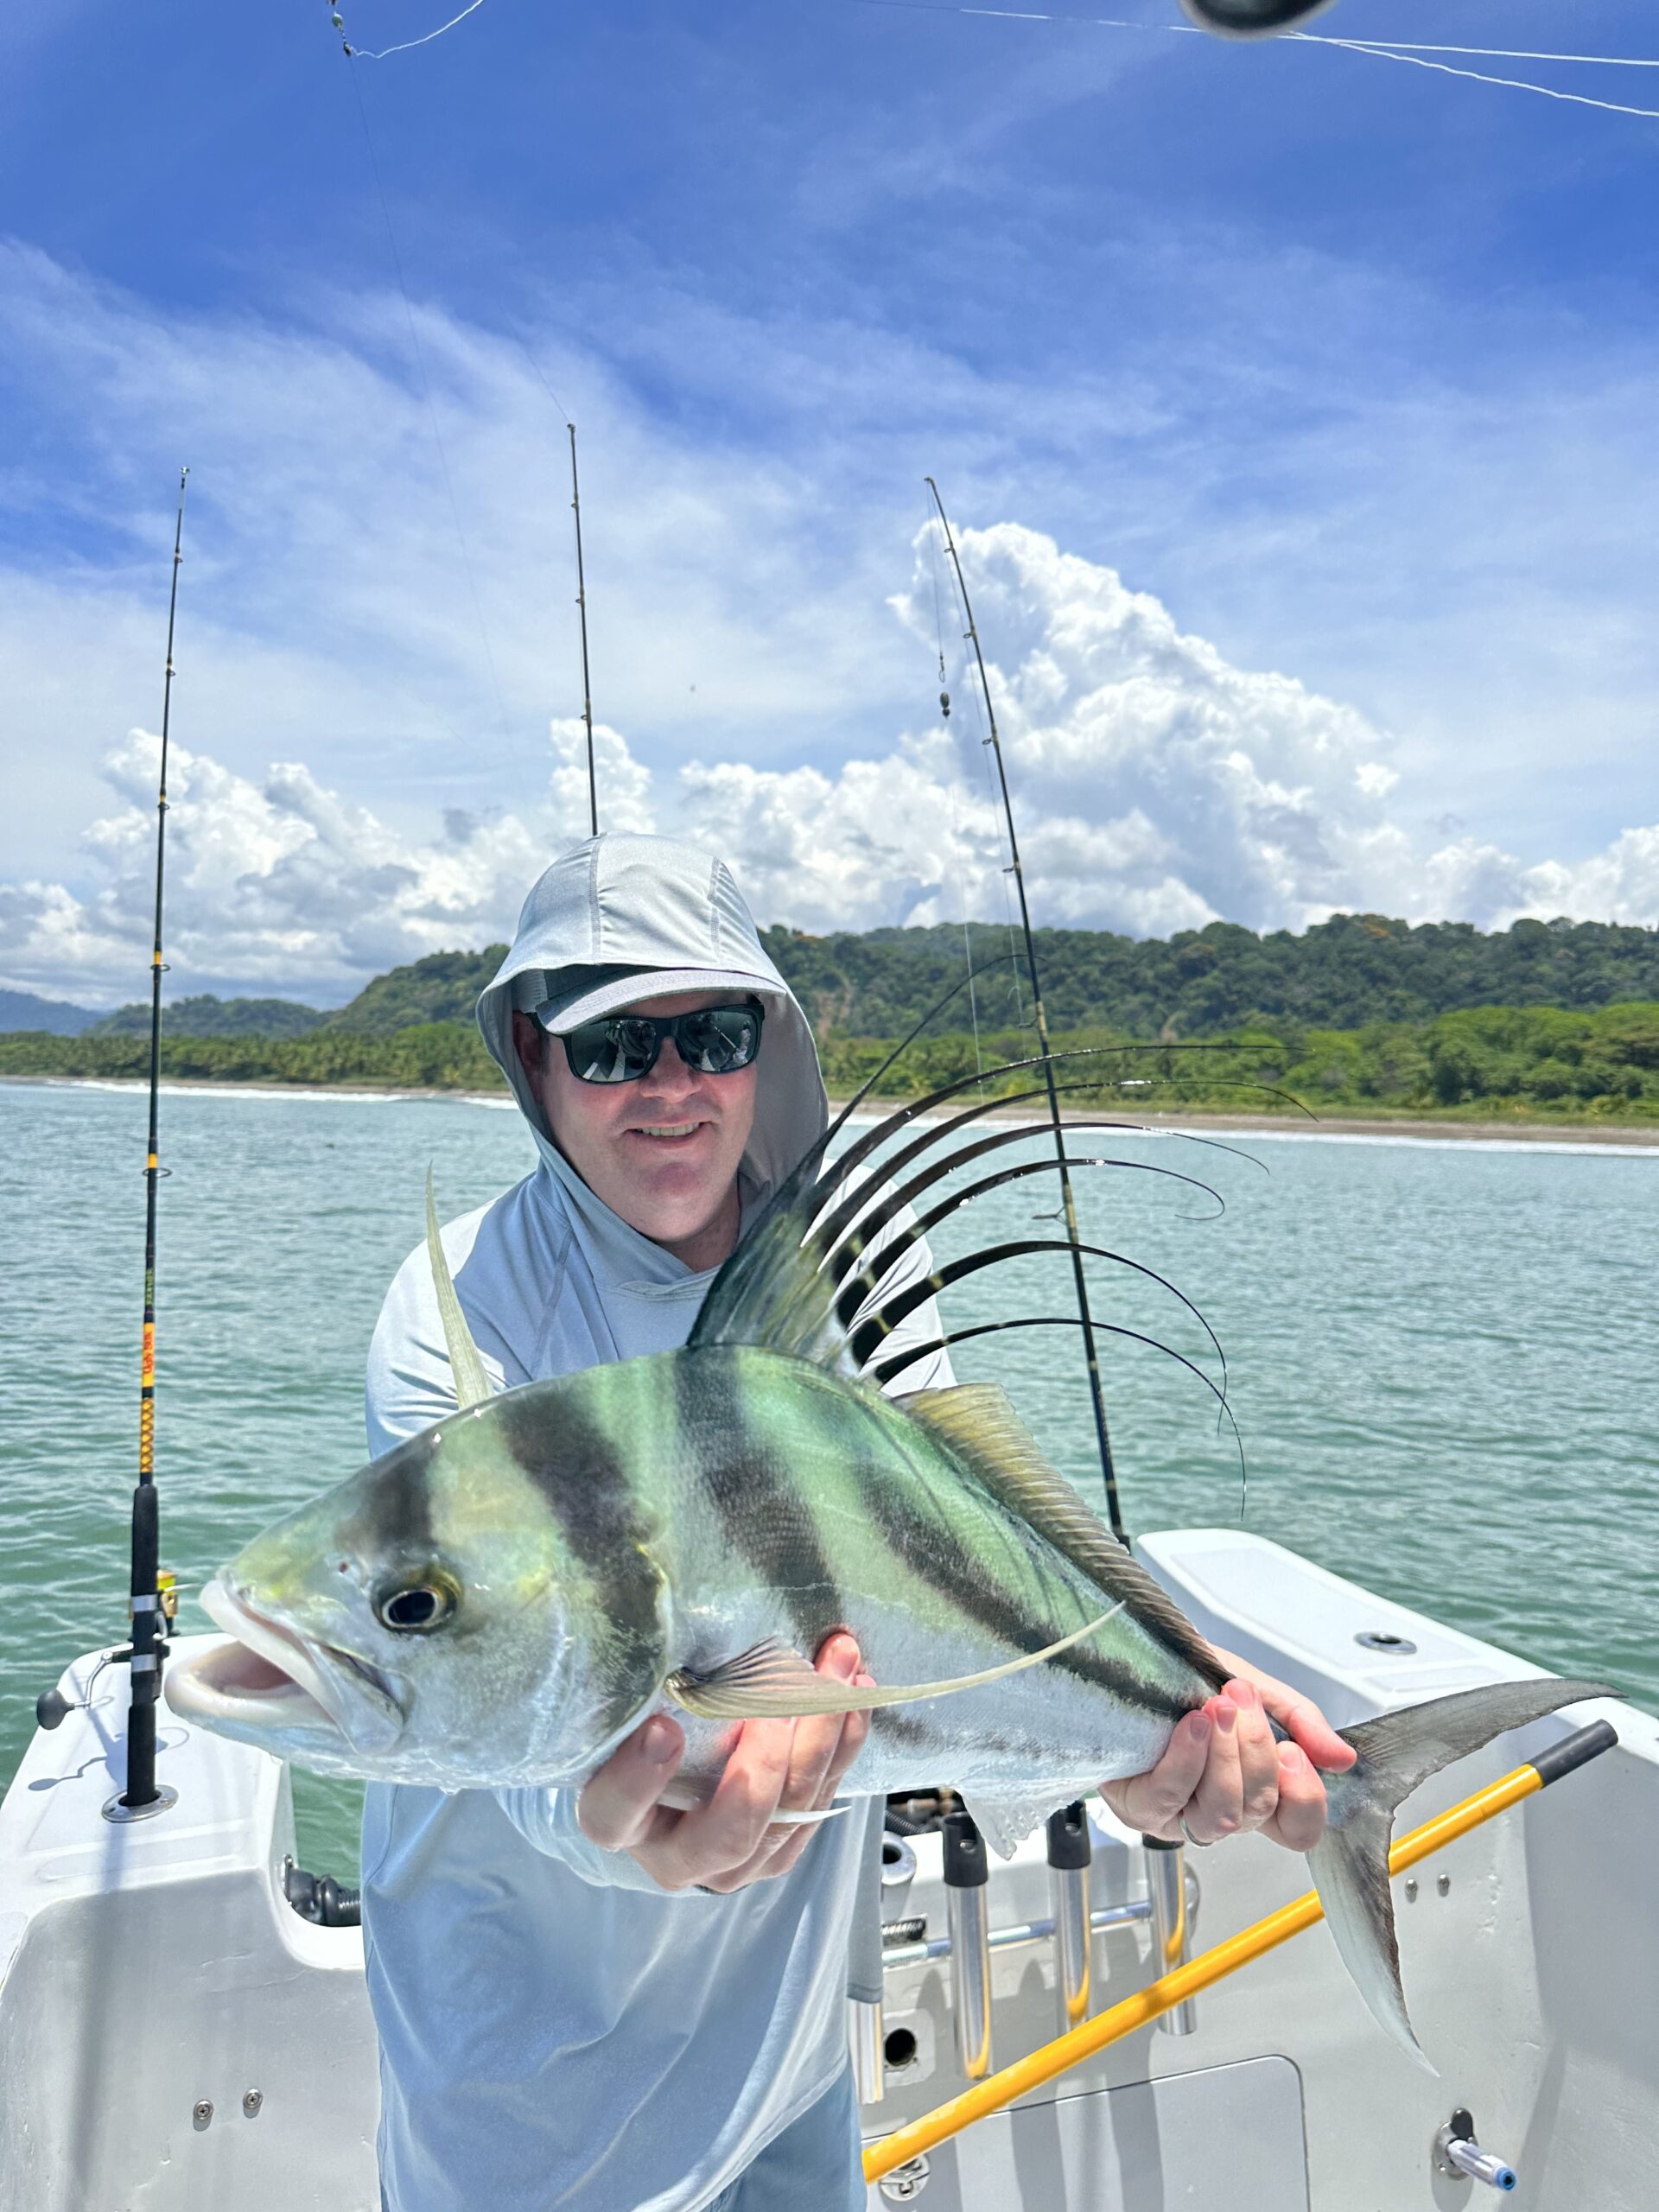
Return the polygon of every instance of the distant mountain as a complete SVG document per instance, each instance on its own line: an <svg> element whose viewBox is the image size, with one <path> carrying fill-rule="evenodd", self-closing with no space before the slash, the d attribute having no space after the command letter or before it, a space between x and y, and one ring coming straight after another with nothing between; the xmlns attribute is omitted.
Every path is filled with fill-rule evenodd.
<svg viewBox="0 0 1659 2212"><path fill-rule="evenodd" d="M99 1020L98 1012L71 1002L43 998L31 992L0 988L0 1033L35 1031L61 1035L79 1035Z"/></svg>
<svg viewBox="0 0 1659 2212"><path fill-rule="evenodd" d="M163 1003L163 1032L166 1036L194 1039L251 1037L289 1038L304 1034L321 1025L325 1018L320 1011L294 1001L275 998L221 998L207 993ZM152 1011L148 1004L135 1001L100 1019L89 1016L90 1033L100 1036L126 1036L149 1033Z"/></svg>
<svg viewBox="0 0 1659 2212"><path fill-rule="evenodd" d="M353 1001L326 1017L327 1027L357 1033L387 1034L412 1025L446 1021L472 1023L476 999L504 960L507 947L498 944L478 952L440 952L391 970L371 982Z"/></svg>

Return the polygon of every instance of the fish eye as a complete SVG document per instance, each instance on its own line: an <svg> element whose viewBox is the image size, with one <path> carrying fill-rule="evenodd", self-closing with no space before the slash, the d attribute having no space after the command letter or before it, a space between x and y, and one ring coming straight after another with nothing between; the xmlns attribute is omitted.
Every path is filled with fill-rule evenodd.
<svg viewBox="0 0 1659 2212"><path fill-rule="evenodd" d="M387 1630L402 1634L427 1633L442 1625L454 1612L459 1599L453 1586L434 1575L414 1581L397 1585L381 1592L372 1602L376 1618Z"/></svg>

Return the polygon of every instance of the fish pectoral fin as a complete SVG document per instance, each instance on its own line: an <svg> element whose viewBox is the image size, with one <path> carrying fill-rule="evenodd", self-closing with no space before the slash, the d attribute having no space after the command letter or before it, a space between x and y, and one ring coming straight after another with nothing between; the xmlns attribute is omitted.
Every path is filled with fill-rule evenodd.
<svg viewBox="0 0 1659 2212"><path fill-rule="evenodd" d="M489 1400L494 1392L461 1309L442 1247L435 1201L433 1174L429 1166L426 1183L426 1219L428 1251L458 1405L461 1410Z"/></svg>
<svg viewBox="0 0 1659 2212"><path fill-rule="evenodd" d="M774 1638L766 1640L710 1671L680 1669L664 1685L667 1697L689 1713L701 1719L793 1718L863 1711L933 1698L984 1685L1046 1662L1098 1631L1122 1608L1120 1604L1043 1649L979 1672L930 1683L862 1688L823 1676L799 1653Z"/></svg>

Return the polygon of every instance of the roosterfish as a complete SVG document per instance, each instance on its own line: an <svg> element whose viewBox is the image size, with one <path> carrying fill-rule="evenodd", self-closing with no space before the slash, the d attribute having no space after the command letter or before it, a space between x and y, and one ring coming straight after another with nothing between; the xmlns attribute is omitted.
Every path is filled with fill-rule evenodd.
<svg viewBox="0 0 1659 2212"><path fill-rule="evenodd" d="M1004 1166L915 1211L942 1179L1030 1133L1003 1129L916 1163L1006 1097L960 1110L869 1164L902 1130L978 1077L900 1108L832 1162L828 1151L846 1116L808 1153L714 1280L687 1344L493 1394L449 1278L428 1178L428 1243L457 1396L455 1411L258 1535L204 1591L201 1603L228 1638L168 1668L166 1698L179 1716L321 1773L441 1788L578 1787L652 1711L673 1709L688 1743L667 1803L703 1802L747 1718L868 1710L872 1726L842 1792L879 1796L949 1778L994 1845L1007 1854L1058 1807L1155 1764L1177 1724L1225 1682L1229 1672L1160 1584L1046 1460L1001 1386L983 1382L896 1396L883 1387L939 1346L1020 1323L982 1323L882 1357L883 1342L916 1306L976 1269L1032 1251L1098 1249L1027 1237L969 1255L890 1292L893 1262L959 1205L1055 1160ZM1392 1713L1342 1732L1358 1756L1348 1771L1324 1776L1330 1821L1308 1863L1341 1955L1380 2025L1420 2060L1401 1985L1387 1864L1395 1807L1422 1780L1503 1732L1609 1689L1554 1677L1484 1687ZM810 1657L836 1629L855 1636L872 1688L821 1677Z"/></svg>

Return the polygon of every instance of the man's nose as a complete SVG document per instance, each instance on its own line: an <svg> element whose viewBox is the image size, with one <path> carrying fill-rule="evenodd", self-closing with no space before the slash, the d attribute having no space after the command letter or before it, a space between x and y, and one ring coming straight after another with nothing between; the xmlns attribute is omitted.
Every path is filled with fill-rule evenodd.
<svg viewBox="0 0 1659 2212"><path fill-rule="evenodd" d="M688 1067L680 1056L672 1035L664 1035L656 1063L644 1081L646 1091L681 1097L688 1094L699 1079L697 1071Z"/></svg>

